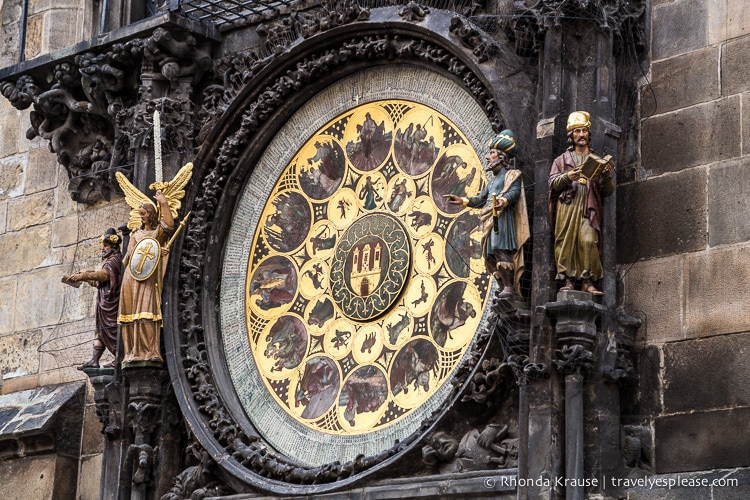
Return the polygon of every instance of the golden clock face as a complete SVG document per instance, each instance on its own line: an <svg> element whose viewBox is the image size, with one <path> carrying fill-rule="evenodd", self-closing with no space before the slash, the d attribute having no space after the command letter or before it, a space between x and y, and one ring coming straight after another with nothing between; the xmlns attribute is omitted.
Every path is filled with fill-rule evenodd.
<svg viewBox="0 0 750 500"><path fill-rule="evenodd" d="M355 436L388 427L423 405L448 379L466 351L479 324L489 293L489 278L484 272L478 214L461 206L446 203L446 195L471 196L478 193L486 182L479 158L462 132L444 115L422 104L401 100L376 101L348 110L322 126L302 145L283 170L260 211L245 274L245 319L250 349L259 374L274 402L299 424L322 433Z"/></svg>

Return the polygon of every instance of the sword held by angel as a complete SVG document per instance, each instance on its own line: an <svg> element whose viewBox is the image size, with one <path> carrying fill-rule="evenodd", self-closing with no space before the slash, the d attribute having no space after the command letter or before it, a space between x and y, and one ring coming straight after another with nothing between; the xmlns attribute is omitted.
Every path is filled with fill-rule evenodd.
<svg viewBox="0 0 750 500"><path fill-rule="evenodd" d="M127 268L123 278L117 322L121 325L124 354L123 363L145 362L162 363L163 359L159 350L160 330L163 322L161 304L164 274L166 270L170 246L190 215L186 214L176 232L175 222L185 194L184 188L192 177L193 163L188 163L180 169L172 180L165 182L158 180L150 185L150 189L156 191L153 201L138 189L120 172L116 172L116 178L131 209L127 226L131 231L130 241L123 262Z"/></svg>

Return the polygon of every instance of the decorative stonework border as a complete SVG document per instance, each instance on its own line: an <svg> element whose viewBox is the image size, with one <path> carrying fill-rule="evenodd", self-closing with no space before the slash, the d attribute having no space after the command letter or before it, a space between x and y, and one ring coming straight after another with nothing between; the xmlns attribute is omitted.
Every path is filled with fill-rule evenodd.
<svg viewBox="0 0 750 500"><path fill-rule="evenodd" d="M263 142L268 143L282 123L307 96L336 81L365 67L399 63L427 67L451 80L477 103L494 130L500 130L503 122L486 77L478 68L476 56L442 34L401 22L381 20L375 24L359 23L332 30L276 59L275 64L253 71L246 84L213 120L214 132L201 133L207 145L195 161L198 168L191 194L193 217L183 242L175 253L179 256L179 275L173 275L171 300L165 301L174 319L167 327L175 334L165 336L176 393L188 423L214 460L221 464L225 480L239 490L251 487L283 494L303 494L341 489L364 477L362 473L380 470L412 448L460 398L474 372L490 337L488 331L478 331L475 344L455 373L452 388L446 389L443 402L421 424L418 429L399 442L373 456L359 456L343 465L337 461L314 467L303 466L268 447L249 421L240 426L235 416L242 412L233 390L226 387L228 377L217 364L218 331L217 292L213 285L219 282L219 258L241 180L249 174L243 170L261 157ZM439 27L447 27L450 13L440 13ZM466 135L480 136L467 127ZM450 109L436 109L451 117ZM377 34L398 31L398 36Z"/></svg>

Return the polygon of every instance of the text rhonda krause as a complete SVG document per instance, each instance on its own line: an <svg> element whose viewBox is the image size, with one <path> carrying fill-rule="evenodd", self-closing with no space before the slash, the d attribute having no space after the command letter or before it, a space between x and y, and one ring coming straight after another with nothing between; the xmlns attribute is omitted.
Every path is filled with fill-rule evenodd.
<svg viewBox="0 0 750 500"><path fill-rule="evenodd" d="M694 487L709 487L713 486L724 487L738 486L738 478L717 478L711 479L704 477L697 478L693 477L650 477L634 478L602 477L600 482L600 478L571 478L557 477L553 479L549 478L520 478L513 476L501 476L496 479L499 486L516 487L572 487L596 488L601 484L603 488L611 487L624 488L646 487L650 489L657 488Z"/></svg>

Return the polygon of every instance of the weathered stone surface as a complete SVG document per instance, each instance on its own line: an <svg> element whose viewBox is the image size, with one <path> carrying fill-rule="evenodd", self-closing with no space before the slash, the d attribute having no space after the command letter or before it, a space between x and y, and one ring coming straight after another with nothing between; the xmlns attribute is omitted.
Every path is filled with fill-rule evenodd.
<svg viewBox="0 0 750 500"><path fill-rule="evenodd" d="M667 414L736 406L750 405L750 365L746 362L750 354L750 332L668 344L664 346L664 389L663 394L664 410ZM696 383L696 374L700 374L700 383Z"/></svg>
<svg viewBox="0 0 750 500"><path fill-rule="evenodd" d="M79 473L79 480L77 492L77 497L81 500L97 500L100 498L99 491L102 469L103 454L98 454L93 456L82 458Z"/></svg>
<svg viewBox="0 0 750 500"><path fill-rule="evenodd" d="M727 29L727 39L743 36L750 33L750 4L744 0L726 0L726 9L727 17L726 21Z"/></svg>
<svg viewBox="0 0 750 500"><path fill-rule="evenodd" d="M0 158L6 157L18 153L19 128L18 126L20 113L14 110L1 114L0 117L0 122L3 126L0 132Z"/></svg>
<svg viewBox="0 0 750 500"><path fill-rule="evenodd" d="M4 395L16 392L33 389L38 387L38 374L14 377L13 377L0 380L0 394Z"/></svg>
<svg viewBox="0 0 750 500"><path fill-rule="evenodd" d="M721 468L743 467L750 462L750 448L746 439L750 432L750 407L665 416L655 419L655 437L656 473L663 473L702 470ZM699 379L701 374L694 374Z"/></svg>
<svg viewBox="0 0 750 500"><path fill-rule="evenodd" d="M651 114L659 114L718 98L721 94L718 69L719 47L715 46L698 50L672 58L653 63L651 67L652 74L651 85L642 90L642 116L647 116Z"/></svg>
<svg viewBox="0 0 750 500"><path fill-rule="evenodd" d="M0 254L9 258L0 259L0 277L7 276L32 270L43 262L47 254L50 242L50 225L41 225L26 229L22 232L10 232L0 235Z"/></svg>
<svg viewBox="0 0 750 500"><path fill-rule="evenodd" d="M10 376L23 376L37 373L39 369L39 355L36 349L40 346L42 334L39 330L8 334L0 337L0 376L6 378L11 374Z"/></svg>
<svg viewBox="0 0 750 500"><path fill-rule="evenodd" d="M60 368L52 370L39 372L39 386L45 386L55 385L69 383L86 380L86 375L81 371L72 366L68 367ZM83 359L86 356L82 356Z"/></svg>
<svg viewBox="0 0 750 500"><path fill-rule="evenodd" d="M647 343L656 344L683 338L682 319L683 289L682 285L684 261L682 256L672 256L621 266L620 271L627 270L623 278L624 286L623 300L627 311L638 311L646 317L639 331L639 335L644 335Z"/></svg>
<svg viewBox="0 0 750 500"><path fill-rule="evenodd" d="M750 51L750 36L745 36L740 38L727 42L722 51L721 64L722 86L722 94L726 96L750 90L750 82L747 77L750 72L750 60L747 56Z"/></svg>
<svg viewBox="0 0 750 500"><path fill-rule="evenodd" d="M92 343L95 338L95 321L92 308L92 317L78 321L58 324L53 327L46 328L43 332L40 362L40 372L53 372L63 367L74 367L91 358ZM74 369L79 374L83 373Z"/></svg>
<svg viewBox="0 0 750 500"><path fill-rule="evenodd" d="M745 155L750 154L750 93L744 93L742 96L742 104L743 108L742 119L742 131L743 129L742 138L743 143L742 150L742 154Z"/></svg>
<svg viewBox="0 0 750 500"><path fill-rule="evenodd" d="M4 477L0 484L0 497L8 499L40 499L51 500L55 498L54 491L56 464L56 455L44 455L36 457L0 461L0 477Z"/></svg>
<svg viewBox="0 0 750 500"><path fill-rule="evenodd" d="M73 245L78 242L78 217L74 216L68 216L52 221L51 240L52 247L56 247Z"/></svg>
<svg viewBox="0 0 750 500"><path fill-rule="evenodd" d="M25 196L21 198L10 200L8 206L8 229L12 231L18 231L27 227L48 223L52 220L54 212L55 198L55 194L53 190L49 190L43 192Z"/></svg>
<svg viewBox="0 0 750 500"><path fill-rule="evenodd" d="M78 40L77 32L79 25L78 19L79 15L77 10L55 10L46 11L43 15L44 21L41 49L42 53L51 52L75 44Z"/></svg>
<svg viewBox="0 0 750 500"><path fill-rule="evenodd" d="M750 307L750 247L744 246L709 251L686 256L685 285L686 292L685 301L685 319L686 337L697 337L728 333L741 332L750 330L750 317L747 313Z"/></svg>
<svg viewBox="0 0 750 500"><path fill-rule="evenodd" d="M684 53L703 47L706 43L707 3L702 0L675 0L675 1L655 6L652 10L652 51L653 61Z"/></svg>
<svg viewBox="0 0 750 500"><path fill-rule="evenodd" d="M29 3L29 12L32 14L40 13L46 10L55 9L73 9L80 8L80 2L77 0L31 0Z"/></svg>
<svg viewBox="0 0 750 500"><path fill-rule="evenodd" d="M24 184L24 173L27 163L27 157L24 155L16 155L0 160L0 200L5 200L12 197L16 197L23 194Z"/></svg>
<svg viewBox="0 0 750 500"><path fill-rule="evenodd" d="M79 210L79 204L71 199L68 189L69 181L68 183L67 175L63 166L58 164L58 176L59 182L58 189L57 204L55 208L55 216L60 217L70 215L77 214Z"/></svg>
<svg viewBox="0 0 750 500"><path fill-rule="evenodd" d="M625 263L662 256L706 249L706 168L697 168L674 175L664 176L618 187L617 222L618 263Z"/></svg>
<svg viewBox="0 0 750 500"><path fill-rule="evenodd" d="M59 283L62 277L69 269L58 266L41 269L26 273L20 276L18 281L17 304L34 304L34 307L25 307L21 314L17 314L15 322L16 329L21 331L78 320L91 316L95 294L95 289L87 285L75 288ZM55 290L51 294L49 289Z"/></svg>
<svg viewBox="0 0 750 500"><path fill-rule="evenodd" d="M28 153L28 160L26 168L25 187L25 194L31 194L51 189L57 186L57 163L55 155L44 149L34 149Z"/></svg>
<svg viewBox="0 0 750 500"><path fill-rule="evenodd" d="M712 246L750 241L750 185L747 174L750 168L750 157L720 163L709 167L709 183L708 187L709 213L708 225L709 245Z"/></svg>
<svg viewBox="0 0 750 500"><path fill-rule="evenodd" d="M78 236L79 240L98 238L106 229L111 227L116 228L127 223L129 216L130 208L125 202L124 198L119 198L109 202L103 201L92 207L83 207L79 217Z"/></svg>
<svg viewBox="0 0 750 500"><path fill-rule="evenodd" d="M647 171L657 175L740 156L740 96L735 96L717 100L643 120L642 147L643 168Z"/></svg>
<svg viewBox="0 0 750 500"><path fill-rule="evenodd" d="M643 416L655 415L662 412L661 395L662 391L660 375L661 357L660 347L655 346L647 346L641 349L635 349L632 355L636 372L635 382L631 384L624 384L621 389L621 414L638 419Z"/></svg>
<svg viewBox="0 0 750 500"><path fill-rule="evenodd" d="M727 39L726 30L726 0L712 0L709 9L707 9L707 45L718 44L726 40Z"/></svg>
<svg viewBox="0 0 750 500"><path fill-rule="evenodd" d="M7 212L8 202L4 201L0 203L0 234L6 233L7 228Z"/></svg>
<svg viewBox="0 0 750 500"><path fill-rule="evenodd" d="M101 431L103 426L97 418L95 405L86 405L84 412L84 416L81 449L81 455L91 455L104 453L104 437Z"/></svg>
<svg viewBox="0 0 750 500"><path fill-rule="evenodd" d="M38 151L54 158L56 155L49 151L49 142L37 135L33 139L29 140L26 136L27 131L29 130L31 121L30 114L34 107L30 107L25 110L20 111L21 114L18 121L19 133L18 152L25 152Z"/></svg>
<svg viewBox="0 0 750 500"><path fill-rule="evenodd" d="M17 280L16 277L11 277L4 279L0 279L0 335L13 332L13 325L16 301L15 300L17 284Z"/></svg>
<svg viewBox="0 0 750 500"><path fill-rule="evenodd" d="M37 14L38 15L29 16L27 20L26 33L26 39L24 51L24 56L26 60L32 59L42 54L42 46L44 34L43 32L44 26L44 22L43 15Z"/></svg>

